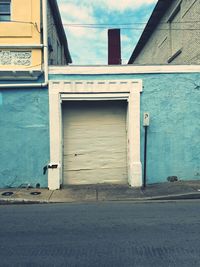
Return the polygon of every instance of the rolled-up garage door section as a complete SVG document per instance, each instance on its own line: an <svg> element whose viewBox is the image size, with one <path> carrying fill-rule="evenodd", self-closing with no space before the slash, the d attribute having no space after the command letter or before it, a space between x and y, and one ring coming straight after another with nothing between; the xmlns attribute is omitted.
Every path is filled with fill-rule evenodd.
<svg viewBox="0 0 200 267"><path fill-rule="evenodd" d="M127 183L127 134L126 127L127 101L64 101L62 105L63 131L63 171L63 184L65 185L106 183L123 184Z"/></svg>

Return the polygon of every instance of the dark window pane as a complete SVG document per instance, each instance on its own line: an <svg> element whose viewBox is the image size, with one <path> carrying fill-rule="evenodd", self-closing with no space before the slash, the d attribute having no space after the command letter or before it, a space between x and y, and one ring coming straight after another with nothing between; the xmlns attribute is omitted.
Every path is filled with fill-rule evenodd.
<svg viewBox="0 0 200 267"><path fill-rule="evenodd" d="M0 13L3 14L10 14L10 7L11 1L9 0L0 0Z"/></svg>
<svg viewBox="0 0 200 267"><path fill-rule="evenodd" d="M10 4L1 4L0 2L0 13L10 13Z"/></svg>
<svg viewBox="0 0 200 267"><path fill-rule="evenodd" d="M11 13L10 10L10 2L12 1L8 0L0 0L0 21L10 21L11 18L10 13Z"/></svg>

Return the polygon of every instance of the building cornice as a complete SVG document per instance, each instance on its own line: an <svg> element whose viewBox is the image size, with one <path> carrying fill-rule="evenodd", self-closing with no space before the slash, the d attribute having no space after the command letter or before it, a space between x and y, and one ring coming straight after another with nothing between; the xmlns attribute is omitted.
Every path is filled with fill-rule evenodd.
<svg viewBox="0 0 200 267"><path fill-rule="evenodd" d="M107 66L50 66L49 69L49 74L51 75L55 74L74 75L96 75L127 74L141 74L162 73L189 73L200 72L200 65L161 65L143 66L129 65L111 66L105 65Z"/></svg>

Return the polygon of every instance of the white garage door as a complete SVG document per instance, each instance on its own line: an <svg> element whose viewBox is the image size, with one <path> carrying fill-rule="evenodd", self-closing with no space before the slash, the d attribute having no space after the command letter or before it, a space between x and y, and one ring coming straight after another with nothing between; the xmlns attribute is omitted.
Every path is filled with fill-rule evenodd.
<svg viewBox="0 0 200 267"><path fill-rule="evenodd" d="M63 133L64 151L63 160L64 164L63 181L63 185L76 184L116 183L127 183L127 150L126 123L127 103L124 101L77 101L69 102L65 101L62 108L63 116Z"/></svg>

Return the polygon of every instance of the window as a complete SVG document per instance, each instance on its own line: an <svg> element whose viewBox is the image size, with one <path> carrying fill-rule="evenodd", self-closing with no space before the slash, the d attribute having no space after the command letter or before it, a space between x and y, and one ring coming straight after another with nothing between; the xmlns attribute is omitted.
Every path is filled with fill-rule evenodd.
<svg viewBox="0 0 200 267"><path fill-rule="evenodd" d="M0 0L0 21L10 21L11 17L11 0Z"/></svg>
<svg viewBox="0 0 200 267"><path fill-rule="evenodd" d="M60 53L60 45L58 41L57 42L57 56L56 54L57 60L57 65L59 65L61 60Z"/></svg>
<svg viewBox="0 0 200 267"><path fill-rule="evenodd" d="M182 39L181 20L181 2L183 1L179 1L178 5L176 6L170 15L168 19L169 26L170 50L170 58L168 59L168 63L170 63L172 61L181 53L182 49Z"/></svg>

